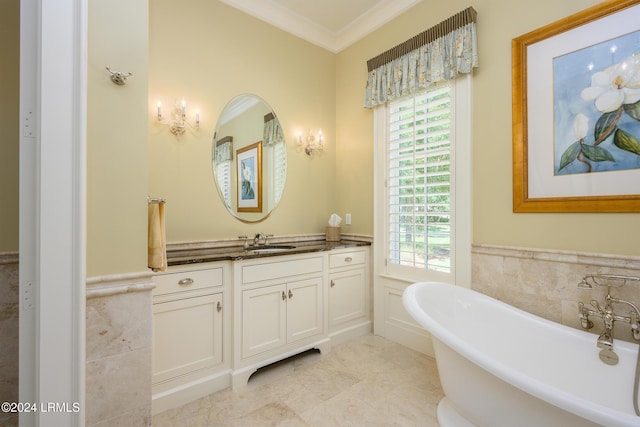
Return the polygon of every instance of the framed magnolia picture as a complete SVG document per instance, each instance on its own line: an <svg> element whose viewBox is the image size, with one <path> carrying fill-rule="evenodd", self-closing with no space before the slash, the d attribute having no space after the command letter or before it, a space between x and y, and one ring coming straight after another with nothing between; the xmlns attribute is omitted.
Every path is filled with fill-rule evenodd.
<svg viewBox="0 0 640 427"><path fill-rule="evenodd" d="M240 148L236 151L236 172L237 194L237 212L262 212L262 140L246 147Z"/></svg>
<svg viewBox="0 0 640 427"><path fill-rule="evenodd" d="M640 212L640 18L640 0L615 0L602 3L512 40L513 114L513 212Z"/></svg>

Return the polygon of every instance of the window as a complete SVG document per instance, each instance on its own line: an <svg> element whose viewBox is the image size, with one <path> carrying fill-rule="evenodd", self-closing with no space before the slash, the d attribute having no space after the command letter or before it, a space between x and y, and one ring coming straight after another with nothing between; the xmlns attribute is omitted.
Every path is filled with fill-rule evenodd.
<svg viewBox="0 0 640 427"><path fill-rule="evenodd" d="M388 110L388 155L386 191L388 211L386 216L388 237L387 263L422 268L450 273L451 267L451 87L448 83L437 88L406 99L390 102Z"/></svg>
<svg viewBox="0 0 640 427"><path fill-rule="evenodd" d="M375 244L384 266L379 268L377 273L412 280L440 280L454 283L457 279L470 280L470 127L470 78L460 78L433 87L411 96L392 101L375 109L377 170L384 171L376 180L375 227Z"/></svg>
<svg viewBox="0 0 640 427"><path fill-rule="evenodd" d="M221 193L227 207L231 206L230 194L231 184L231 162L232 161L228 160L215 164L217 179Z"/></svg>
<svg viewBox="0 0 640 427"><path fill-rule="evenodd" d="M273 185L274 201L274 206L278 203L281 198L284 189L286 177L287 168L286 145L283 139L274 144L274 181Z"/></svg>

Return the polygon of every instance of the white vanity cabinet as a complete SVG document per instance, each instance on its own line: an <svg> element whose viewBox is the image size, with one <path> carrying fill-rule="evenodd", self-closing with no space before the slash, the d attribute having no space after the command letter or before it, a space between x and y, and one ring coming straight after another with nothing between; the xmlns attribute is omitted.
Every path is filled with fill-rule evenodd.
<svg viewBox="0 0 640 427"><path fill-rule="evenodd" d="M328 345L326 308L327 290L326 272L327 256L326 252L308 254L271 257L265 259L236 262L234 268L234 326L235 332L233 384L234 388L245 384L251 374L261 367L310 348L326 350Z"/></svg>
<svg viewBox="0 0 640 427"><path fill-rule="evenodd" d="M370 301L370 288L369 247L357 247L356 248L340 249L331 251L329 257L329 332L333 343L345 341L353 336L361 335L371 330Z"/></svg>
<svg viewBox="0 0 640 427"><path fill-rule="evenodd" d="M304 280L268 286L242 291L242 357L246 358L319 334L323 333L323 306L322 287L323 281L321 277Z"/></svg>
<svg viewBox="0 0 640 427"><path fill-rule="evenodd" d="M189 402L227 387L242 387L257 369L312 348L325 352L333 345L371 332L369 246L356 246L325 250L321 245L319 250L302 253L243 257L171 267L168 271L154 276L153 309L153 349L152 410L154 414Z"/></svg>
<svg viewBox="0 0 640 427"><path fill-rule="evenodd" d="M229 386L230 357L225 355L225 323L230 323L224 319L228 306L225 296L225 279L229 276L230 266L226 263L212 263L194 266L171 268L165 273L154 276L153 280L156 287L153 292L152 375L153 414L169 409Z"/></svg>

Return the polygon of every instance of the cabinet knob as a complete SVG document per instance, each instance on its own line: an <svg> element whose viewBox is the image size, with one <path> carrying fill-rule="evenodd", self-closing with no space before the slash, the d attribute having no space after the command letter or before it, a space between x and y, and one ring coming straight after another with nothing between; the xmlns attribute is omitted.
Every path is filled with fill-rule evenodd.
<svg viewBox="0 0 640 427"><path fill-rule="evenodd" d="M193 284L194 280L190 278L184 278L186 279L182 279L177 283L182 286L187 286Z"/></svg>
<svg viewBox="0 0 640 427"><path fill-rule="evenodd" d="M334 280L331 280L330 284L330 288L331 286L332 288L336 285L335 284Z"/></svg>
<svg viewBox="0 0 640 427"><path fill-rule="evenodd" d="M347 257L345 257L345 262L349 262L348 263L353 261L353 258L349 256Z"/></svg>
<svg viewBox="0 0 640 427"><path fill-rule="evenodd" d="M222 306L220 301L217 302L216 310L217 308L217 312L220 312L222 310Z"/></svg>
<svg viewBox="0 0 640 427"><path fill-rule="evenodd" d="M288 294L289 299L291 299L293 296L293 294L291 290L290 291L289 289Z"/></svg>
<svg viewBox="0 0 640 427"><path fill-rule="evenodd" d="M285 301L287 297L286 296L285 291L282 291L282 300Z"/></svg>

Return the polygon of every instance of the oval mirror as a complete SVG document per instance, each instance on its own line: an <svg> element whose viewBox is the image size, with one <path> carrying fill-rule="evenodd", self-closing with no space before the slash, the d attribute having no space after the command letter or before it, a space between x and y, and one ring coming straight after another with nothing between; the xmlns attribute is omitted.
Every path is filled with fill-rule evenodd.
<svg viewBox="0 0 640 427"><path fill-rule="evenodd" d="M232 99L224 108L218 120L212 143L212 161L214 178L219 194L229 213L244 222L258 222L267 218L280 201L285 185L287 169L287 158L285 138L278 119L271 107L260 97L250 94L243 94Z"/></svg>

